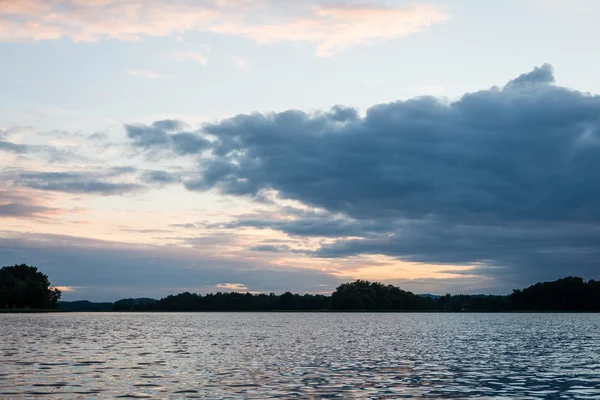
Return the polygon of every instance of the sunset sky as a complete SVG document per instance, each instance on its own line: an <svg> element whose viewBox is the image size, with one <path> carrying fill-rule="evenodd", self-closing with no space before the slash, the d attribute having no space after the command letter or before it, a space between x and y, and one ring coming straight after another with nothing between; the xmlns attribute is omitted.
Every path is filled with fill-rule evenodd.
<svg viewBox="0 0 600 400"><path fill-rule="evenodd" d="M330 293L339 283L360 278L387 282L418 293L504 293L540 281L571 275L600 279L600 56L598 52L600 2L593 0L416 1L386 0L0 0L0 266L25 263L39 267L63 293L63 299L114 300L125 297L162 297L171 293L224 291Z"/></svg>

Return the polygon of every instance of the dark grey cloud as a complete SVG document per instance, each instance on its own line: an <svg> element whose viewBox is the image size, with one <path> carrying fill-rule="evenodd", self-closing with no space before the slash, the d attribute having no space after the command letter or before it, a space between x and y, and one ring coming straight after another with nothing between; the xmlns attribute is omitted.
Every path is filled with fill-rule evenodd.
<svg viewBox="0 0 600 400"><path fill-rule="evenodd" d="M179 176L170 173L165 171L159 170L152 170L150 171L145 171L141 176L141 180L146 183L153 184L167 184L179 182L180 180Z"/></svg>
<svg viewBox="0 0 600 400"><path fill-rule="evenodd" d="M103 175L111 177L115 177L125 175L133 174L137 172L137 168L132 166L120 166L116 167L109 167Z"/></svg>
<svg viewBox="0 0 600 400"><path fill-rule="evenodd" d="M357 218L391 217L422 218L430 214L456 219L580 219L599 218L600 189L594 183L598 175L597 160L600 150L597 144L600 98L548 85L534 85L515 90L491 90L468 94L454 103L446 104L429 97L375 106L368 110L366 117L342 125L325 114L314 116L296 111L270 115L255 114L238 116L214 125L205 126L205 131L220 138L214 149L214 157L201 159L202 177L186 186L191 189L217 188L228 194L257 195L261 190L274 189L283 197Z"/></svg>
<svg viewBox="0 0 600 400"><path fill-rule="evenodd" d="M361 254L384 254L397 257L406 261L443 264L449 264L448 272L492 276L500 280L509 279L514 282L527 283L552 279L570 274L576 274L594 278L599 274L597 261L600 257L600 226L592 224L533 224L521 223L510 226L443 223L438 220L413 222L402 229L396 230L390 235L353 240L340 240L331 245L322 247L316 255L323 257L346 257ZM454 269L449 265L474 265L476 270L460 271Z"/></svg>
<svg viewBox="0 0 600 400"><path fill-rule="evenodd" d="M19 154L28 153L33 148L29 145L17 144L11 142L0 140L0 151L5 151Z"/></svg>
<svg viewBox="0 0 600 400"><path fill-rule="evenodd" d="M264 245L259 245L251 247L250 250L255 251L274 253L283 252L288 252L292 250L289 245L270 245L266 244Z"/></svg>
<svg viewBox="0 0 600 400"><path fill-rule="evenodd" d="M225 223L205 225L209 228L230 229L249 228L270 229L280 231L292 236L311 237L360 237L388 232L390 229L390 225L389 221L360 220L351 219L345 216L319 212L294 210L288 208L285 219L281 218L273 219L266 213L242 216L231 222Z"/></svg>
<svg viewBox="0 0 600 400"><path fill-rule="evenodd" d="M49 172L27 171L20 172L13 180L13 184L18 186L31 188L40 190L64 192L68 193L81 194L120 195L127 193L137 192L146 188L142 185L137 183L119 182L114 182L108 179L131 172L127 169L120 172L116 169L110 169L106 172Z"/></svg>
<svg viewBox="0 0 600 400"><path fill-rule="evenodd" d="M355 121L360 117L356 109L350 107L346 107L339 105L336 106L332 107L328 114L329 118L334 121L338 122Z"/></svg>
<svg viewBox="0 0 600 400"><path fill-rule="evenodd" d="M518 77L512 80L507 83L506 88L534 84L551 84L555 82L554 73L553 67L549 64L545 64L540 67L536 67L531 71L527 73L522 74Z"/></svg>
<svg viewBox="0 0 600 400"><path fill-rule="evenodd" d="M128 138L132 140L132 144L135 146L144 148L163 147L169 145L169 135L165 130L157 127L143 125L125 125L125 129L127 133Z"/></svg>
<svg viewBox="0 0 600 400"><path fill-rule="evenodd" d="M597 278L600 272L593 266L598 257L594 243L600 243L600 163L600 97L554 85L553 68L546 64L516 78L504 86L466 94L452 103L428 96L372 106L362 117L354 109L337 106L329 111L310 114L295 110L278 113L242 115L204 126L203 133L214 138L210 145L211 155L199 158L197 176L184 183L189 190L218 190L225 194L260 198L265 191L275 191L280 198L295 200L330 213L317 222L309 218L298 218L292 221L240 219L229 226L263 226L299 235L352 236L361 232L362 240L339 240L336 244L322 248L316 255L329 257L362 254L385 254L412 261L479 265L478 274L514 274L532 279L547 272L555 276L577 273Z"/></svg>
<svg viewBox="0 0 600 400"><path fill-rule="evenodd" d="M5 217L13 217L20 218L29 216L42 214L50 210L50 208L36 205L19 203L5 203L0 205L0 218Z"/></svg>
<svg viewBox="0 0 600 400"><path fill-rule="evenodd" d="M210 141L204 138L197 133L185 132L171 133L174 131L183 127L183 123L172 120L165 120L163 121L158 121L149 126L142 124L124 126L128 137L130 139L133 146L149 150L171 150L180 155L196 154L201 152L209 147Z"/></svg>
<svg viewBox="0 0 600 400"><path fill-rule="evenodd" d="M30 154L37 155L41 155L45 156L47 162L51 164L56 163L61 163L67 161L90 161L79 154L75 153L68 148L60 148L48 145L35 145L15 143L5 139L11 133L7 131L2 131L0 137L0 152L7 152L22 155ZM55 132L48 133L38 133L40 136L45 136L57 133Z"/></svg>
<svg viewBox="0 0 600 400"><path fill-rule="evenodd" d="M152 125L155 128L160 129L166 131L174 131L182 129L187 125L181 121L177 120L166 119L168 120L163 120L154 122Z"/></svg>
<svg viewBox="0 0 600 400"><path fill-rule="evenodd" d="M171 136L172 145L175 152L181 155L190 154L196 154L204 150L209 146L210 142L198 135L193 133L187 133L178 133Z"/></svg>

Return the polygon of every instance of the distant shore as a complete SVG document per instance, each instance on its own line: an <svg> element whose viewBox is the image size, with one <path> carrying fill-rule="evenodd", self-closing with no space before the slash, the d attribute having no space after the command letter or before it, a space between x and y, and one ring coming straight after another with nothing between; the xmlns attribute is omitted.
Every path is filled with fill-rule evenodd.
<svg viewBox="0 0 600 400"><path fill-rule="evenodd" d="M63 313L66 311L54 309L28 309L22 308L20 309L0 309L0 314L4 314L13 313L17 314L30 313Z"/></svg>
<svg viewBox="0 0 600 400"><path fill-rule="evenodd" d="M590 310L514 310L492 311L451 311L429 310L213 310L181 311L173 310L169 311L163 310L99 310L91 311L87 310L74 311L70 311L51 309L0 309L0 314L18 314L53 313L70 314L93 313L127 314L156 313L184 313L189 314L212 313L330 313L334 314L347 313L380 314L566 314L595 314L600 313L600 311Z"/></svg>
<svg viewBox="0 0 600 400"><path fill-rule="evenodd" d="M60 291L47 289L37 297L19 297L13 283L0 292L0 303L5 307L1 312L8 313L86 312L316 312L429 313L492 313L505 312L520 313L600 312L600 281L592 280L586 281L579 277L567 277L551 282L541 282L521 290L515 290L509 295L488 295L484 294L462 295L450 295L415 294L392 285L360 280L339 285L331 295L320 294L262 293L221 292L204 294L186 292L167 296L158 300L153 298L125 298L114 302L68 301L59 301ZM6 271L12 269L38 272L36 267L21 266L5 267ZM36 281L23 281L24 286L39 287ZM47 278L42 274L43 281L42 288L46 284Z"/></svg>

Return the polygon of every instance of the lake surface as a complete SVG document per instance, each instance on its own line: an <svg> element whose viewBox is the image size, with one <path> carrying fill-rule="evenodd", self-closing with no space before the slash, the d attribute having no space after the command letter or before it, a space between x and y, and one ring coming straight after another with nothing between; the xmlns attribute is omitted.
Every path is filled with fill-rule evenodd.
<svg viewBox="0 0 600 400"><path fill-rule="evenodd" d="M433 398L600 398L600 314L412 314L320 313L76 313L72 314L0 314L0 398L77 398L104 397L237 399L292 398L368 398L389 399L414 397Z"/></svg>

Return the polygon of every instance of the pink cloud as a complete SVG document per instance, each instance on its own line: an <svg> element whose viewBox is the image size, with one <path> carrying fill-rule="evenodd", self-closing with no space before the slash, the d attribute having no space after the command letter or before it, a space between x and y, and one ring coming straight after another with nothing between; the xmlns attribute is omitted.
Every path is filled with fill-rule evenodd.
<svg viewBox="0 0 600 400"><path fill-rule="evenodd" d="M176 35L189 31L209 32L247 38L260 43L269 43L286 41L312 43L316 45L316 55L328 56L352 46L372 41L397 38L427 29L431 25L446 22L449 17L437 7L432 5L421 5L394 7L372 5L320 6L317 1L307 1L294 4L269 1L233 0L177 1L155 0L31 0L15 2L0 0L0 40L9 41L50 40L65 37L78 41L92 42L108 38L122 40L137 40L146 36L165 36Z"/></svg>
<svg viewBox="0 0 600 400"><path fill-rule="evenodd" d="M314 9L312 13L274 24L241 24L233 22L213 27L214 32L245 37L252 39L260 43L268 43L285 41L300 42L311 42L317 45L316 54L320 56L329 56L337 52L358 44L363 44L373 40L391 39L422 31L434 24L445 22L450 18L436 7L431 5L420 5L408 7L396 8L370 5L366 6L324 7Z"/></svg>

